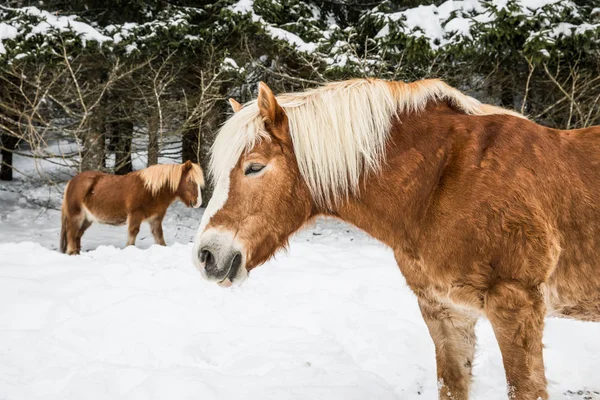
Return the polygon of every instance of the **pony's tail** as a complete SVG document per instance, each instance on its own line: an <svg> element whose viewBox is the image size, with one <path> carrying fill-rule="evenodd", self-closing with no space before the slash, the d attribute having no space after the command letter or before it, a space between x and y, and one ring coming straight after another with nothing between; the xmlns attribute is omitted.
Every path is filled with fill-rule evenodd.
<svg viewBox="0 0 600 400"><path fill-rule="evenodd" d="M66 229L68 216L67 215L67 191L69 184L68 182L64 189L63 200L61 210L61 221L60 244L60 251L65 254L67 250L67 234Z"/></svg>

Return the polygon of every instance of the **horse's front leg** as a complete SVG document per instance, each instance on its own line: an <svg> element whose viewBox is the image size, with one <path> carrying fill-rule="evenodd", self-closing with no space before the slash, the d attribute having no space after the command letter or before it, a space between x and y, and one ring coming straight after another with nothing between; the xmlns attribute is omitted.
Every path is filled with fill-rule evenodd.
<svg viewBox="0 0 600 400"><path fill-rule="evenodd" d="M422 314L435 345L439 398L445 400L466 400L469 396L469 391L472 375L472 367L475 351L476 340L475 327L478 316L423 296L419 296L419 304Z"/></svg>
<svg viewBox="0 0 600 400"><path fill-rule="evenodd" d="M486 314L492 325L501 350L508 386L509 399L522 400L528 400L549 399L546 388L547 384L544 371L542 339L545 313L545 306L542 293L538 286L531 286L515 281L499 282L491 288L487 294L485 304Z"/></svg>
<svg viewBox="0 0 600 400"><path fill-rule="evenodd" d="M149 222L151 229L151 231L154 237L156 244L163 245L161 246L166 246L166 242L165 242L163 234L162 223L164 216L164 214L158 215L152 218Z"/></svg>
<svg viewBox="0 0 600 400"><path fill-rule="evenodd" d="M141 223L143 219L141 215L133 213L128 216L128 237L127 246L135 245L136 238L139 232Z"/></svg>

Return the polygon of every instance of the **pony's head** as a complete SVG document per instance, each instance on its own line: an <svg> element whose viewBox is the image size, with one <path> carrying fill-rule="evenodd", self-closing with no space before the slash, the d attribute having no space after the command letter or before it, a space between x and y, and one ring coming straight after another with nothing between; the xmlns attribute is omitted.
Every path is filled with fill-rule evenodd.
<svg viewBox="0 0 600 400"><path fill-rule="evenodd" d="M438 80L427 80L413 83L391 82L374 79L358 79L329 84L306 92L281 95L276 98L268 87L261 82L257 100L243 107L235 101L230 101L235 113L222 127L213 146L210 170L215 185L215 191L203 216L193 251L193 261L203 276L224 286L243 281L249 271L267 260L280 248L287 245L288 237L313 217L323 213L333 215L344 202L359 198L366 179L381 171L392 125L402 114L422 111L430 100L444 100L458 110L470 114L495 114L501 109L483 104Z"/></svg>
<svg viewBox="0 0 600 400"><path fill-rule="evenodd" d="M198 208L202 203L201 191L205 184L204 179L203 172L199 164L194 163L188 160L184 163L178 164L155 165L138 172L144 183L145 188L154 196L158 195L163 190L167 190L174 194L181 201L188 207Z"/></svg>
<svg viewBox="0 0 600 400"><path fill-rule="evenodd" d="M224 126L215 143L211 163L211 173L216 185L214 193L204 214L194 248L194 262L204 277L226 286L243 281L251 269L265 262L280 248L286 245L289 236L293 233L315 214L315 206L308 187L300 173L289 131L287 115L269 88L260 83L258 100L244 108L233 100L229 101L236 113Z"/></svg>
<svg viewBox="0 0 600 400"><path fill-rule="evenodd" d="M181 201L189 207L197 208L201 206L202 200L201 191L205 184L204 179L203 172L199 164L193 163L189 160L181 165L182 172L176 192L176 194Z"/></svg>

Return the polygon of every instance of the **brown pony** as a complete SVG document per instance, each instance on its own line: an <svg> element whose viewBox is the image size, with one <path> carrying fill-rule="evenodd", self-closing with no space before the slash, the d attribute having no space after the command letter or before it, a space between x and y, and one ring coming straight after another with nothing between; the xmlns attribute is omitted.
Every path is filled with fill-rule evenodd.
<svg viewBox="0 0 600 400"><path fill-rule="evenodd" d="M60 242L61 253L78 254L81 249L81 237L93 222L115 225L128 224L129 237L126 245L134 245L142 221L148 221L157 244L165 245L162 228L162 221L169 205L177 198L190 207L198 208L201 204L201 189L204 185L203 172L199 165L188 161L184 164L172 165L157 165L122 176L106 174L98 171L83 172L75 176L66 186L62 206L62 224Z"/></svg>
<svg viewBox="0 0 600 400"><path fill-rule="evenodd" d="M203 217L192 257L204 277L225 287L243 281L249 271L269 259L299 228L318 215L332 216L354 224L393 249L397 263L417 299L435 345L440 399L468 399L476 343L475 324L480 315L488 318L499 341L511 399L548 399L541 342L546 314L600 322L600 127L567 131L540 126L511 111L483 104L436 79L407 83L372 80L355 80L330 84L308 92L275 97L266 85L260 83L258 100L243 107L232 101L235 113L222 128L214 145L210 171L217 187Z"/></svg>

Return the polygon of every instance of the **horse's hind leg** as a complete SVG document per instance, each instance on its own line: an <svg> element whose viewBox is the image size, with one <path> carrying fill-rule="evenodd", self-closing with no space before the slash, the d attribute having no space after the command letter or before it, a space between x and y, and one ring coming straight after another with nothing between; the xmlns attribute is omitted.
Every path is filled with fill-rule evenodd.
<svg viewBox="0 0 600 400"><path fill-rule="evenodd" d="M515 281L497 283L487 294L485 303L486 313L493 327L502 354L508 386L509 398L518 400L541 399L549 399L546 388L547 384L544 371L542 338L544 325L545 307L543 296L539 287L526 285Z"/></svg>
<svg viewBox="0 0 600 400"><path fill-rule="evenodd" d="M87 218L83 217L83 220L78 230L76 241L77 252L79 253L81 250L81 239L86 230L92 225L92 221L88 220Z"/></svg>
<svg viewBox="0 0 600 400"><path fill-rule="evenodd" d="M472 367L475 351L476 340L475 329L477 317L466 312L424 297L419 296L419 305L423 316L435 345L439 398L446 400L466 400L469 396L469 388L472 376Z"/></svg>
<svg viewBox="0 0 600 400"><path fill-rule="evenodd" d="M80 240L79 231L85 218L82 214L76 214L68 217L65 222L66 235L67 245L66 249L66 253L70 255L79 254L80 250L80 245L79 247Z"/></svg>
<svg viewBox="0 0 600 400"><path fill-rule="evenodd" d="M162 223L164 217L164 213L163 215L158 215L152 218L149 222L151 229L153 235L156 243L163 246L167 246L166 245L163 234Z"/></svg>
<svg viewBox="0 0 600 400"><path fill-rule="evenodd" d="M141 223L143 219L140 215L133 213L128 216L128 237L127 246L135 245L136 238L139 232Z"/></svg>

